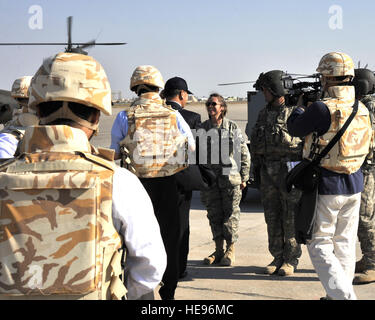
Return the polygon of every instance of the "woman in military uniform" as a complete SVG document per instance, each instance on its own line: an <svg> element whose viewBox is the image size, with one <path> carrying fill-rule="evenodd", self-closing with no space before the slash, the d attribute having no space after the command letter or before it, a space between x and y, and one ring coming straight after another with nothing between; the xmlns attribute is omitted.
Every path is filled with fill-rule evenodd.
<svg viewBox="0 0 375 320"><path fill-rule="evenodd" d="M242 194L241 190L246 186L246 183L249 178L250 156L248 149L237 124L233 121L226 118L227 108L226 102L221 95L215 93L210 95L206 103L209 119L202 123L201 127L205 131L199 130L198 135L200 142L207 141L207 148L202 150L203 143L199 145L199 160L201 164L205 155L202 151L207 151L207 162L217 176L216 182L209 190L201 191L201 199L207 209L209 222L215 243L215 251L203 260L205 264L218 264L228 266L233 264L235 260L234 244L238 238L238 231L240 216L240 208L239 206ZM226 250L224 253L224 239L226 242Z"/></svg>

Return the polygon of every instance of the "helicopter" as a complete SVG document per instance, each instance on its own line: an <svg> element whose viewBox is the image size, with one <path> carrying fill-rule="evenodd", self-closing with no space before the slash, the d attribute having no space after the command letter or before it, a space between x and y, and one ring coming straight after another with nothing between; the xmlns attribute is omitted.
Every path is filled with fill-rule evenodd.
<svg viewBox="0 0 375 320"><path fill-rule="evenodd" d="M27 42L17 43L0 43L0 46L65 46L65 52L76 53L87 55L89 53L83 49L99 45L101 46L105 45L107 46L120 45L124 45L128 43L122 42L97 42L93 40L84 43L78 42L72 42L72 27L73 17L69 16L67 19L67 34L68 38L67 42L39 42L31 43ZM14 108L17 108L18 105L16 101L12 98L9 90L0 90L0 125L3 125L12 118L12 113Z"/></svg>
<svg viewBox="0 0 375 320"><path fill-rule="evenodd" d="M68 42L40 42L30 43L26 42L20 43L0 43L0 46L58 46L62 45L66 46L65 48L65 52L78 53L88 55L87 51L83 50L87 48L100 45L100 46L105 45L124 45L128 43L122 42L97 42L93 40L84 43L78 42L72 42L72 25L73 17L69 16L67 19L67 24Z"/></svg>

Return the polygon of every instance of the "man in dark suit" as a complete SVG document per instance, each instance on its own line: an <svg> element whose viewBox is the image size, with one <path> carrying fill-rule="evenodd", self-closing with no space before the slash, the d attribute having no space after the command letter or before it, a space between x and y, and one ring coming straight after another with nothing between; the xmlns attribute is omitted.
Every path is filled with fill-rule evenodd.
<svg viewBox="0 0 375 320"><path fill-rule="evenodd" d="M186 81L179 77L173 77L166 82L164 89L161 93L161 96L166 99L166 104L169 105L180 113L191 129L198 129L198 127L201 122L201 116L197 113L184 109L185 106L188 100L188 95L192 94L188 89ZM188 190L184 190L182 186L178 186L179 192L179 204L178 202L179 209L181 233L180 241L179 260L179 279L186 277L187 273L186 268L189 249L189 236L190 232L189 221L189 214L192 195L192 191Z"/></svg>

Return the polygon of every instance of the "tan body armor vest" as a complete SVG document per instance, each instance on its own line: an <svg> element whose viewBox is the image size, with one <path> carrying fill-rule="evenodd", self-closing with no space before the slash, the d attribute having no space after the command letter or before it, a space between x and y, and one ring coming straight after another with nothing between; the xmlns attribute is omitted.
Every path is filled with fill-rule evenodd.
<svg viewBox="0 0 375 320"><path fill-rule="evenodd" d="M20 147L21 156L0 166L0 262L0 299L120 299L127 291L119 278L121 271L122 240L112 224L112 182L115 165L100 154L92 155L90 145L84 132L67 126L39 126L27 128Z"/></svg>
<svg viewBox="0 0 375 320"><path fill-rule="evenodd" d="M120 146L126 147L130 161L130 166L134 168L136 175L141 178L149 178L170 176L186 168L188 160L187 146L187 138L182 135L178 129L176 113L170 107L165 106L157 93L144 93L132 105L127 113L129 129L126 137L120 142ZM126 149L120 147L122 153Z"/></svg>
<svg viewBox="0 0 375 320"><path fill-rule="evenodd" d="M359 101L358 108L358 112L338 142L333 147L321 162L321 167L342 174L351 174L359 170L365 159L369 151L370 143L372 139L372 132L368 109ZM331 97L323 100L330 112L331 118L331 124L327 132L318 138L314 132L305 138L305 143L303 151L303 157L311 160L315 153L320 153L329 142L342 127L352 112L354 103L354 87L350 86L337 86L330 87L328 92Z"/></svg>

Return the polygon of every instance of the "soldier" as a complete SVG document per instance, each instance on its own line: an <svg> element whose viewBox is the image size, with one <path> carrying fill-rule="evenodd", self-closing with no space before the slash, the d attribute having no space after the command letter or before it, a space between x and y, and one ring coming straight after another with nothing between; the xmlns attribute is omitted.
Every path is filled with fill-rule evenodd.
<svg viewBox="0 0 375 320"><path fill-rule="evenodd" d="M187 167L187 140L190 140L191 149L195 149L195 143L190 128L179 113L163 103L158 91L164 87L163 77L154 66L143 65L136 68L133 73L130 83L130 89L139 96L132 104L129 110L120 112L116 118L112 128L112 137L111 148L114 148L117 154L122 156L124 164L130 161L129 168L134 169L135 173L140 179L152 201L156 217L159 223L167 255L167 267L162 280L164 284L159 291L160 297L164 300L173 300L179 276L179 253L180 221L178 211L178 194L175 174Z"/></svg>
<svg viewBox="0 0 375 320"><path fill-rule="evenodd" d="M38 124L39 120L35 111L28 108L29 92L28 92L32 76L25 76L15 80L12 86L11 95L19 104L19 108L13 108L12 119L4 125L4 129L0 131L0 158L12 158L16 151L19 142L22 138L26 127Z"/></svg>
<svg viewBox="0 0 375 320"><path fill-rule="evenodd" d="M322 56L317 69L321 76L321 81L324 97L322 101L317 101L307 107L300 107L293 111L288 120L288 130L292 136L305 137L303 153L304 158L311 160L324 149L344 124L353 112L353 107L357 108L357 112L342 136L320 163L320 176L318 184L318 193L312 239L307 241L307 247L312 263L327 294L324 299L341 300L345 299L352 300L357 299L352 284L354 275L356 256L356 238L358 226L360 204L363 187L363 175L360 169L369 151L372 132L368 109L360 102L356 103L354 87L350 83L354 75L354 65L352 60L347 54L339 52L332 52Z"/></svg>
<svg viewBox="0 0 375 320"><path fill-rule="evenodd" d="M189 90L186 82L183 78L177 77L172 77L165 83L165 87L161 94L166 100L166 104L171 106L175 110L177 110L188 124L190 128L196 130L201 123L201 116L197 113L184 109L188 100L189 94L193 94ZM179 254L179 279L187 277L187 269L186 271L189 249L189 237L190 233L189 220L189 213L192 196L192 190L184 190L184 187L178 184L179 198L178 204L180 217L181 229L181 238Z"/></svg>
<svg viewBox="0 0 375 320"><path fill-rule="evenodd" d="M358 232L358 236L363 256L356 264L355 272L361 273L353 279L353 284L363 284L370 283L375 281L375 209L374 205L375 187L375 163L374 144L370 152L361 168L364 178L364 190L361 194L361 202L359 218ZM355 89L357 98L366 106L369 112L373 129L375 131L375 99L373 95L375 87L375 77L373 72L367 69L355 69L355 76L353 82Z"/></svg>
<svg viewBox="0 0 375 320"><path fill-rule="evenodd" d="M248 149L237 124L226 117L228 107L223 97L216 93L212 93L206 102L206 106L209 119L202 123L201 127L206 134L207 140L207 162L217 176L216 181L209 189L201 191L201 199L207 210L207 215L215 244L215 251L203 259L204 263L209 265L216 264L224 266L230 266L234 264L235 260L235 244L238 239L238 232L240 217L240 208L239 206L242 194L241 190L244 189L249 178L250 162L250 157ZM199 154L199 161L202 163L203 150L201 149L203 140L201 134L198 130L198 135L200 143ZM224 239L226 243L226 249L224 252Z"/></svg>
<svg viewBox="0 0 375 320"><path fill-rule="evenodd" d="M288 194L285 181L288 170L286 163L301 160L302 154L302 142L300 138L291 137L287 131L286 122L289 116L295 107L285 105L285 91L282 79L284 73L278 70L274 70L266 73L261 73L255 85L258 90L262 90L267 104L259 113L257 121L252 131L251 136L250 150L255 169L260 175L260 191L268 234L268 244L269 250L274 259L264 270L267 275L276 273L282 276L292 275L297 268L298 260L301 255L301 249L295 238L294 215L295 208L302 194L295 188Z"/></svg>
<svg viewBox="0 0 375 320"><path fill-rule="evenodd" d="M20 144L20 156L7 162L1 167L0 178L1 200L3 204L0 225L0 299L121 299L127 292L121 277L124 247L127 251L125 282L128 292L127 299L138 299L150 293L159 284L166 265L166 257L158 225L154 215L150 199L137 178L125 169L117 167L113 161L114 154L113 150L92 147L89 142L98 128L100 111L109 116L112 111L110 86L105 72L99 62L89 56L75 53L60 53L45 60L33 78L31 84L29 108L37 110L41 125L28 127Z"/></svg>

